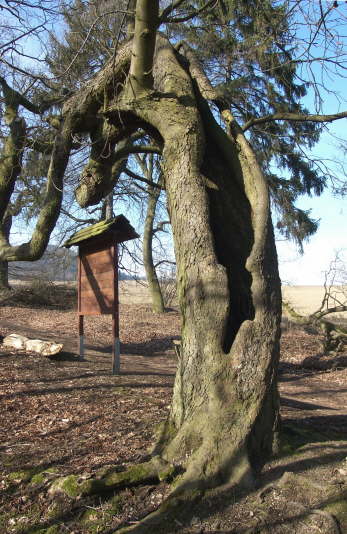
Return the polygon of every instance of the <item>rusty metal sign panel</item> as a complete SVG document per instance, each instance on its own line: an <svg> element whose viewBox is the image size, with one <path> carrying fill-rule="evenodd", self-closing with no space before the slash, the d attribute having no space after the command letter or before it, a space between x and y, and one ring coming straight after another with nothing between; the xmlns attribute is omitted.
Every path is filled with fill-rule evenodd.
<svg viewBox="0 0 347 534"><path fill-rule="evenodd" d="M79 272L78 311L80 315L89 315L110 314L114 313L116 294L117 272L117 256L116 247L111 245L101 248L100 242L98 247L81 247L79 255Z"/></svg>

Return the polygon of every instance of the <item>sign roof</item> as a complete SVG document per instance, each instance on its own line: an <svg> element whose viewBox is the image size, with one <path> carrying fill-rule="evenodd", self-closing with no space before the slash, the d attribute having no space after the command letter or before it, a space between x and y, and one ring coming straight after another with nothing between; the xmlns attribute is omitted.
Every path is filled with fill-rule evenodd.
<svg viewBox="0 0 347 534"><path fill-rule="evenodd" d="M93 225L83 228L71 236L63 245L64 247L68 248L72 246L78 246L82 243L100 237L106 233L113 237L118 243L137 238L139 236L131 225L126 217L122 215L119 215L114 218L109 220L103 220Z"/></svg>

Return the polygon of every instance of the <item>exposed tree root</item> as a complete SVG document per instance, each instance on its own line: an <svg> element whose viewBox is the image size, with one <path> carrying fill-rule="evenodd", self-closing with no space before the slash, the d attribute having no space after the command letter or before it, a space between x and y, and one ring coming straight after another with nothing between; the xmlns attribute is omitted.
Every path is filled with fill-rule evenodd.
<svg viewBox="0 0 347 534"><path fill-rule="evenodd" d="M128 469L122 472L117 472L114 470L109 470L96 478L91 478L87 479L73 475L56 479L50 487L49 494L54 495L59 493L63 493L72 498L105 493L116 490L138 485L158 483L164 480L169 480L174 477L176 468L157 456L146 462L132 466Z"/></svg>

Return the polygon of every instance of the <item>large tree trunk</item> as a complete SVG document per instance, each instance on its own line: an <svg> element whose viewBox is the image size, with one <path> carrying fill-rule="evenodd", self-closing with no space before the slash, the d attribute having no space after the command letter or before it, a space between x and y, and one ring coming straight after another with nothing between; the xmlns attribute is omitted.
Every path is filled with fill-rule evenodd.
<svg viewBox="0 0 347 534"><path fill-rule="evenodd" d="M6 261L1 261L0 259L0 291L10 289L9 281L8 276L8 262Z"/></svg>
<svg viewBox="0 0 347 534"><path fill-rule="evenodd" d="M4 260L0 260L0 290L6 290L10 289L9 280L9 268L8 261ZM7 240L9 239L12 223L12 215L5 213L2 225L4 234Z"/></svg>
<svg viewBox="0 0 347 534"><path fill-rule="evenodd" d="M148 199L143 238L143 259L152 305L152 309L154 313L162 313L165 311L163 298L160 285L158 279L154 265L152 247L153 242L154 222L156 207L160 192L161 189L148 185L147 191L148 193Z"/></svg>
<svg viewBox="0 0 347 534"><path fill-rule="evenodd" d="M182 467L183 471L174 491L181 491L187 488L205 488L228 484L251 485L256 472L269 457L274 443L278 421L277 370L279 351L279 327L281 311L280 285L267 186L251 147L233 119L226 113L225 118L229 125L229 136L218 126L189 70L188 61L176 52L164 37L158 34L153 69L149 57L130 52L127 44L119 50L113 71L108 65L86 88L83 95L76 94L64 108L65 114L80 115L97 111L97 100L109 90L108 106L103 114L117 131L117 142L140 128L163 144L163 172L173 233L177 266L179 299L182 315L182 343L170 414L154 452L167 462ZM130 62L143 62L142 67L134 65L128 87L116 82L122 64L128 68ZM154 81L153 90L138 74L150 71ZM148 39L153 32L140 31L142 37ZM88 126L88 121L80 124L81 129Z"/></svg>
<svg viewBox="0 0 347 534"><path fill-rule="evenodd" d="M171 46L161 37L157 46L154 74L156 93L131 100L129 96L116 103L115 109L133 113L158 131L164 141L163 167L174 239L178 276L178 290L183 322L181 353L175 384L171 412L156 450L164 459L185 469L178 486L180 491L188 487L212 487L223 484L252 484L254 472L261 467L271 453L278 421L278 401L276 380L279 349L280 287L267 187L255 157L244 136L238 132L229 138L217 124L201 97L197 95L188 72L179 65Z"/></svg>

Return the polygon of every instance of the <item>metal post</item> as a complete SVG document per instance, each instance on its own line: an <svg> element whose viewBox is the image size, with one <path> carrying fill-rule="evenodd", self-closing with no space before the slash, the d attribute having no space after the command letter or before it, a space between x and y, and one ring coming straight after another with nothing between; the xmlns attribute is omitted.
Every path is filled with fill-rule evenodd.
<svg viewBox="0 0 347 534"><path fill-rule="evenodd" d="M116 243L113 248L114 262L114 305L112 317L113 348L113 358L112 375L120 375L120 350L119 327L119 306L118 283L118 247Z"/></svg>
<svg viewBox="0 0 347 534"><path fill-rule="evenodd" d="M82 361L84 360L84 317L83 315L79 315L78 327L79 331L79 360Z"/></svg>
<svg viewBox="0 0 347 534"><path fill-rule="evenodd" d="M115 375L119 375L120 373L120 340L114 333L113 342L113 359L112 374ZM113 322L114 324L115 320L113 317Z"/></svg>

